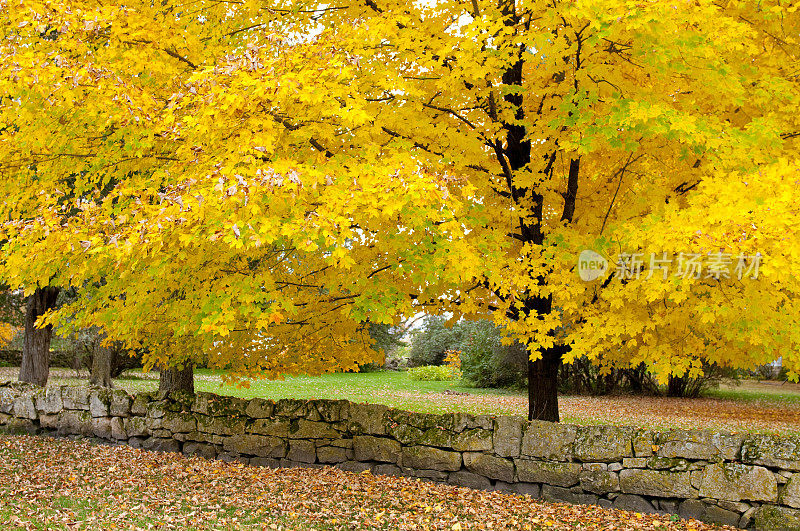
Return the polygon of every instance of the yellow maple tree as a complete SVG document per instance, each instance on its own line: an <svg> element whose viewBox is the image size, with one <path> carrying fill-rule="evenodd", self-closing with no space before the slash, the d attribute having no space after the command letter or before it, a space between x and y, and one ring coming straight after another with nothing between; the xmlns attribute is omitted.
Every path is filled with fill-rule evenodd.
<svg viewBox="0 0 800 531"><path fill-rule="evenodd" d="M197 359L241 377L352 369L375 358L364 332L366 321L388 323L421 310L465 316L490 314L529 347L529 417L557 421L557 370L561 363L584 355L604 366L646 364L659 376L697 374L703 360L740 368L782 357L794 376L800 366L798 316L798 141L798 6L784 1L440 1L415 3L369 0L333 4L299 1L114 3L1 1L0 92L0 190L4 194L2 279L14 286L73 285L85 295L49 317L50 322L102 326L112 338L149 348L148 363L178 364ZM593 282L580 279L578 256L589 249L610 265ZM702 263L687 274L687 257Z"/></svg>

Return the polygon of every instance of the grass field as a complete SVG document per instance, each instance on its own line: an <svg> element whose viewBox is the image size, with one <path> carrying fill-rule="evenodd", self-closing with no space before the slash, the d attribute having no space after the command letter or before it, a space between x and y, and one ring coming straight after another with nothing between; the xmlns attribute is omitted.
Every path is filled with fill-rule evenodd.
<svg viewBox="0 0 800 531"><path fill-rule="evenodd" d="M657 428L712 428L743 432L757 432L800 433L800 386L790 383L745 381L738 385L726 384L698 399L685 399L630 396L593 397L583 396L561 396L560 403L562 421L579 424L599 424L632 425ZM370 402L413 411L436 413L460 411L478 414L509 415L527 415L527 398L522 392L472 388L459 381L439 382L413 381L403 372L341 373L312 377L305 376L288 378L282 381L253 381L249 388L223 385L219 375L207 370L196 370L195 379L196 390L243 397L321 399L345 399L355 402ZM131 371L115 382L115 386L131 392L157 390L158 374ZM54 369L49 383L78 385L86 383L86 373L76 377L75 371ZM14 379L17 373L15 368L2 368L0 372L0 379Z"/></svg>
<svg viewBox="0 0 800 531"><path fill-rule="evenodd" d="M84 442L24 436L0 436L0 521L4 530L69 529L194 529L337 530L344 529L423 530L512 529L517 530L564 529L710 530L720 528L667 515L652 515L586 506L539 502L525 496L475 490L396 477L349 473L328 467L317 469L267 469L168 453L142 451L126 447L99 446Z"/></svg>

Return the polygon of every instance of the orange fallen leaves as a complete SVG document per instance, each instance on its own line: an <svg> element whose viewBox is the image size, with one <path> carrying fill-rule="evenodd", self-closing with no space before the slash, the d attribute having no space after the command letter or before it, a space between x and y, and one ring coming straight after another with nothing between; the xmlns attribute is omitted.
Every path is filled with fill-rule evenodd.
<svg viewBox="0 0 800 531"><path fill-rule="evenodd" d="M350 473L328 467L317 469L269 469L222 463L177 454L148 452L125 447L98 446L84 442L21 436L1 436L0 443L0 520L10 523L10 529L52 528L99 529L155 528L160 529L437 529L455 531L467 529L577 529L706 530L718 528L695 521L665 521L665 517L585 506L538 502L525 496L475 490L394 477Z"/></svg>

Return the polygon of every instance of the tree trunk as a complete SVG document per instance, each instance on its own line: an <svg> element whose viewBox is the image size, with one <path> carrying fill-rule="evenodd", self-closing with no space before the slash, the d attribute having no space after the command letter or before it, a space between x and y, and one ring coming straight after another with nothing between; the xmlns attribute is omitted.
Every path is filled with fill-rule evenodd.
<svg viewBox="0 0 800 531"><path fill-rule="evenodd" d="M160 370L159 391L187 391L194 394L193 364L187 363L185 367L181 369L173 368L163 368Z"/></svg>
<svg viewBox="0 0 800 531"><path fill-rule="evenodd" d="M558 375L563 353L563 347L557 346L541 351L542 357L534 361L528 361L528 393L529 407L528 416L529 420L541 420L555 422L560 422L558 403Z"/></svg>
<svg viewBox="0 0 800 531"><path fill-rule="evenodd" d="M49 375L50 356L49 351L52 334L52 325L41 328L36 327L36 320L54 307L60 290L56 287L37 288L26 300L25 327L22 358L19 376L19 381L34 383L41 386L46 386Z"/></svg>
<svg viewBox="0 0 800 531"><path fill-rule="evenodd" d="M684 397L687 380L688 378L684 377L670 376L668 381L667 388L667 397Z"/></svg>
<svg viewBox="0 0 800 531"><path fill-rule="evenodd" d="M113 349L103 343L106 337L103 333L95 343L92 354L92 363L89 384L109 388L113 387L111 372L112 364L112 358L114 354Z"/></svg>

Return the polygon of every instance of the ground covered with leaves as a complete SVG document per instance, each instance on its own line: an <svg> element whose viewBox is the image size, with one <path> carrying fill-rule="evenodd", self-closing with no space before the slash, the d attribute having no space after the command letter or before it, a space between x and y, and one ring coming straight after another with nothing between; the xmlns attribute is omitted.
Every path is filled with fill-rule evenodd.
<svg viewBox="0 0 800 531"><path fill-rule="evenodd" d="M133 529L410 529L592 529L693 530L724 529L695 521L586 506L537 502L528 497L428 483L411 479L350 473L327 467L318 469L271 469L122 447L108 447L85 442L29 436L0 436L0 521L5 522L5 529Z"/></svg>

